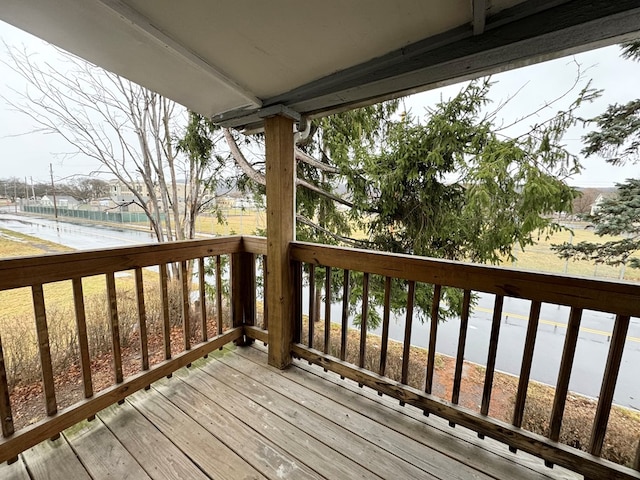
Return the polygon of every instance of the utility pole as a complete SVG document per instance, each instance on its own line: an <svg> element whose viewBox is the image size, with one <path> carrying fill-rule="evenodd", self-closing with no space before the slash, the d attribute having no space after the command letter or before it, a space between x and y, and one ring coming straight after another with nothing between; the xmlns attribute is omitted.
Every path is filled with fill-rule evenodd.
<svg viewBox="0 0 640 480"><path fill-rule="evenodd" d="M32 197L35 202L36 199L34 185L32 175L30 178L31 183Z"/></svg>
<svg viewBox="0 0 640 480"><path fill-rule="evenodd" d="M57 205L55 187L53 176L53 172L52 165L50 162L50 174L52 189L53 200L54 208L54 216L56 220L58 217Z"/></svg>

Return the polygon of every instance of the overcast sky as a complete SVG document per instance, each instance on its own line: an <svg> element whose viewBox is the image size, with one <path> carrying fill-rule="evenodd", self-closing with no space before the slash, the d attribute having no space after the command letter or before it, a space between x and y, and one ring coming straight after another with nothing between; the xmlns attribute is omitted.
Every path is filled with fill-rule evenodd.
<svg viewBox="0 0 640 480"><path fill-rule="evenodd" d="M566 91L575 80L577 72L576 61L586 70L585 77L593 79L593 87L604 90L603 96L592 104L585 106L580 112L581 116L587 118L602 112L609 103L625 103L640 96L640 63L621 59L619 55L620 50L616 45L572 57L560 59L500 74L493 77L497 83L492 89L491 97L496 105L520 90L516 98L501 111L505 118L505 124L510 124L512 120L537 109ZM54 178L59 179L78 173L87 173L98 168L96 162L78 155L71 157L64 154L72 151L64 141L52 135L32 133L35 128L33 121L24 115L13 111L0 99L0 178L15 177L33 177L34 181L47 181L49 177L49 163L53 164ZM584 171L570 180L571 185L586 187L608 187L627 178L640 176L640 165L628 165L624 167L612 167L600 159L591 157L583 161ZM0 21L0 39L10 45L25 45L27 49L55 62L56 53L42 41ZM424 114L426 108L439 100L456 94L461 89L459 85L414 95L406 100L406 106L416 117ZM11 88L22 92L25 87L24 82L4 64L0 63L0 87L5 96L11 97ZM576 127L566 135L565 142L572 152L578 154L582 147L580 137L587 131ZM543 120L549 116L549 110L527 121L531 123ZM567 102L552 106L554 111L566 107ZM0 60L6 56L4 47L0 46Z"/></svg>

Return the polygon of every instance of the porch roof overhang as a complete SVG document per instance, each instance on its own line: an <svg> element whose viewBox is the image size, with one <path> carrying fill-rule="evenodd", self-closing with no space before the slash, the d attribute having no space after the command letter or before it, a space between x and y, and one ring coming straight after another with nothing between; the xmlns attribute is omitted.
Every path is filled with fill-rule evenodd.
<svg viewBox="0 0 640 480"><path fill-rule="evenodd" d="M264 117L283 111L294 117L316 117L362 105L621 41L635 36L640 24L640 0L397 0L368 0L307 2L246 0L236 1L174 0L3 0L0 12L1 19L105 68L152 89L226 126L249 129L261 128Z"/></svg>

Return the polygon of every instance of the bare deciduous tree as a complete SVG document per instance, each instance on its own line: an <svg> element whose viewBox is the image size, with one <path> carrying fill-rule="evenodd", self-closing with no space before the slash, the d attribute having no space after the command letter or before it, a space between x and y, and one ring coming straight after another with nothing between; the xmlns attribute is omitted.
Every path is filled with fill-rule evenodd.
<svg viewBox="0 0 640 480"><path fill-rule="evenodd" d="M2 96L10 106L30 117L37 126L37 131L61 136L72 148L68 155L82 155L98 161L101 166L99 171L110 173L133 194L134 202L141 207L149 218L151 227L159 242L194 238L197 215L212 197L205 190L216 186L211 177L217 157L197 158L189 151L176 148L174 144L184 132L188 119L186 110L172 101L114 74L108 72L60 50L60 67L40 60L25 50L10 47L5 44L6 58L3 62L25 80L25 90L13 89L12 99Z"/></svg>

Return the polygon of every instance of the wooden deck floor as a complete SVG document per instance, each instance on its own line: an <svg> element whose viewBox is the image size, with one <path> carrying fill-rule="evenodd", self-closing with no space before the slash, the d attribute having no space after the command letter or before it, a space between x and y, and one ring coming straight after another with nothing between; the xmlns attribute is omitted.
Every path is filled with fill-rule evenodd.
<svg viewBox="0 0 640 480"><path fill-rule="evenodd" d="M265 351L253 346L202 361L129 397L122 406L115 405L101 412L94 421L82 423L68 430L56 441L47 441L23 453L17 463L0 465L0 479L102 479L106 478L159 479L283 479L287 478L366 479L520 479L579 478L562 468L546 469L540 460L521 453L511 454L506 447L490 440L479 440L473 433L459 427L452 429L441 419L427 418L411 407L400 407L398 403L301 362L284 372L267 367Z"/></svg>

